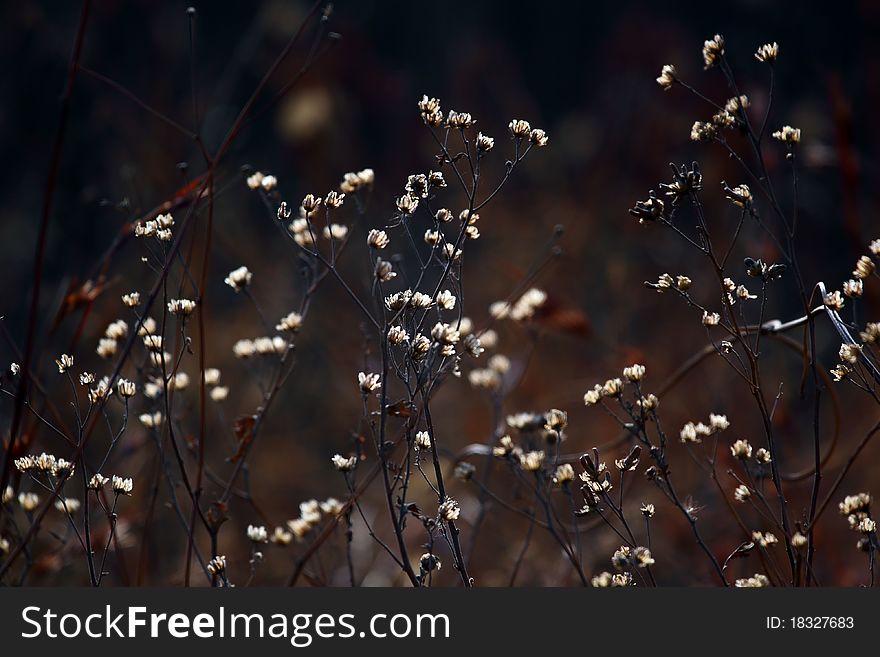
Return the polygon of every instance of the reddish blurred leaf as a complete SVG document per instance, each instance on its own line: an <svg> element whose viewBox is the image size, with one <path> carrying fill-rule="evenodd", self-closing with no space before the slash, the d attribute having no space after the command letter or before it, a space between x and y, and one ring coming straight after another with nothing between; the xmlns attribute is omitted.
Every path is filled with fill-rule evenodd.
<svg viewBox="0 0 880 657"><path fill-rule="evenodd" d="M229 460L234 463L240 460L246 453L249 446L252 442L254 436L253 431L256 421L256 416L251 415L237 417L233 423L233 429L235 434L239 441L239 445L237 451Z"/></svg>

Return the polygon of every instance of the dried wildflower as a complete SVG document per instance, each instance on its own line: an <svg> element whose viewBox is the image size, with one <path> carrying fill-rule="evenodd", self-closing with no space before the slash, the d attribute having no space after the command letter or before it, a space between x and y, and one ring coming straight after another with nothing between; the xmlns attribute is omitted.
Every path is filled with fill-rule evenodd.
<svg viewBox="0 0 880 657"><path fill-rule="evenodd" d="M154 428L160 426L163 420L163 414L158 411L151 413L146 413L139 415L139 420L146 428Z"/></svg>
<svg viewBox="0 0 880 657"><path fill-rule="evenodd" d="M735 587L742 588L762 588L770 586L770 582L766 575L760 574L756 574L751 577L739 579L735 580Z"/></svg>
<svg viewBox="0 0 880 657"><path fill-rule="evenodd" d="M114 475L113 476L111 482L111 488L116 495L131 495L133 488L133 480L130 478L124 478Z"/></svg>
<svg viewBox="0 0 880 657"><path fill-rule="evenodd" d="M413 357L417 360L421 359L430 351L431 345L430 339L420 333L413 338L411 346L411 350Z"/></svg>
<svg viewBox="0 0 880 657"><path fill-rule="evenodd" d="M558 409L550 409L544 416L544 427L549 430L558 431L556 432L563 431L568 425L568 418L566 412Z"/></svg>
<svg viewBox="0 0 880 657"><path fill-rule="evenodd" d="M138 330L138 335L143 336L151 334L155 334L157 330L157 324L155 320L150 317L144 318L140 327Z"/></svg>
<svg viewBox="0 0 880 657"><path fill-rule="evenodd" d="M502 354L496 354L487 360L487 367L492 370L503 376L510 370L511 364L509 358Z"/></svg>
<svg viewBox="0 0 880 657"><path fill-rule="evenodd" d="M380 259L377 259L374 271L376 279L381 282L388 282L397 276L397 272L394 272L392 263L388 261Z"/></svg>
<svg viewBox="0 0 880 657"><path fill-rule="evenodd" d="M473 358L478 358L485 350L482 345L480 338L473 334L469 334L464 339L463 344L466 352Z"/></svg>
<svg viewBox="0 0 880 657"><path fill-rule="evenodd" d="M786 125L779 130L772 133L772 137L788 145L794 145L799 143L801 139L801 130L798 128L794 128L790 126Z"/></svg>
<svg viewBox="0 0 880 657"><path fill-rule="evenodd" d="M10 373L14 376L17 376L20 372L20 367L17 363L13 362L10 365L9 369Z"/></svg>
<svg viewBox="0 0 880 657"><path fill-rule="evenodd" d="M574 480L575 473L572 465L565 463L566 464L559 465L554 472L552 480L555 485L562 486Z"/></svg>
<svg viewBox="0 0 880 657"><path fill-rule="evenodd" d="M641 447L638 445L634 445L626 457L622 459L615 459L615 465L620 472L634 471L637 468L641 451Z"/></svg>
<svg viewBox="0 0 880 657"><path fill-rule="evenodd" d="M500 438L498 445L493 448L493 455L500 458L505 457L515 452L516 447L512 439L508 434Z"/></svg>
<svg viewBox="0 0 880 657"><path fill-rule="evenodd" d="M542 129L535 128L530 131L529 137L530 143L534 146L539 147L543 147L547 145L549 138L545 131Z"/></svg>
<svg viewBox="0 0 880 657"><path fill-rule="evenodd" d="M189 316L194 310L197 302L189 299L173 299L168 302L168 311L173 314L181 316Z"/></svg>
<svg viewBox="0 0 880 657"><path fill-rule="evenodd" d="M857 262L855 269L852 274L856 279L864 279L869 277L875 270L875 264L869 256L861 256Z"/></svg>
<svg viewBox="0 0 880 657"><path fill-rule="evenodd" d="M380 374L359 372L358 377L358 384L361 392L365 394L377 391L381 388Z"/></svg>
<svg viewBox="0 0 880 657"><path fill-rule="evenodd" d="M770 463L772 459L769 451L765 448L759 448L755 453L755 457L758 462L762 464L766 465Z"/></svg>
<svg viewBox="0 0 880 657"><path fill-rule="evenodd" d="M584 404L587 406L593 406L601 401L602 395L602 386L597 385L591 390L587 391L584 395Z"/></svg>
<svg viewBox="0 0 880 657"><path fill-rule="evenodd" d="M409 340L409 335L405 329L402 326L396 325L389 328L387 335L389 342L393 345L399 345Z"/></svg>
<svg viewBox="0 0 880 657"><path fill-rule="evenodd" d="M622 394L623 386L621 379L617 378L606 380L602 387L602 395L609 397L617 397Z"/></svg>
<svg viewBox="0 0 880 657"><path fill-rule="evenodd" d="M397 200L398 209L407 214L412 214L404 210L401 206L401 200L409 196L409 201L404 201L405 204L414 203L413 210L418 206L419 198L427 198L429 186L428 177L424 174L415 174L409 176L405 186L406 196Z"/></svg>
<svg viewBox="0 0 880 657"><path fill-rule="evenodd" d="M758 48L754 56L759 62L772 63L778 58L779 48L778 43L774 42L772 43L768 43L763 45Z"/></svg>
<svg viewBox="0 0 880 657"><path fill-rule="evenodd" d="M800 532L795 532L791 539L791 543L793 547L797 548L801 548L807 546L808 540L806 536Z"/></svg>
<svg viewBox="0 0 880 657"><path fill-rule="evenodd" d="M868 513L873 499L869 493L857 493L859 494L846 496L843 501L839 504L839 510L842 516L847 516L859 513Z"/></svg>
<svg viewBox="0 0 880 657"><path fill-rule="evenodd" d="M387 247L390 241L386 232L382 230L373 229L369 231L367 238L367 242L370 247L376 249L383 249Z"/></svg>
<svg viewBox="0 0 880 657"><path fill-rule="evenodd" d="M528 121L517 119L512 119L508 125L509 131L515 138L520 139L530 136L531 131L531 127Z"/></svg>
<svg viewBox="0 0 880 657"><path fill-rule="evenodd" d="M856 280L851 279L843 283L843 291L845 295L851 298L857 298L862 296L864 291L864 285L862 279Z"/></svg>
<svg viewBox="0 0 880 657"><path fill-rule="evenodd" d="M763 533L756 531L752 533L752 540L764 548L771 546L778 543L777 537L773 534L769 532Z"/></svg>
<svg viewBox="0 0 880 657"><path fill-rule="evenodd" d="M876 530L877 526L875 521L869 517L861 518L857 527L858 531L865 534L873 534Z"/></svg>
<svg viewBox="0 0 880 657"><path fill-rule="evenodd" d="M364 169L358 172L349 172L345 174L343 180L340 184L340 191L347 193L354 193L363 187L372 185L375 177L372 169Z"/></svg>
<svg viewBox="0 0 880 657"><path fill-rule="evenodd" d="M282 527L275 527L275 528L269 540L275 545L284 546L289 545L293 539L293 534L287 531Z"/></svg>
<svg viewBox="0 0 880 657"><path fill-rule="evenodd" d="M472 116L466 112L457 112L454 110L450 110L446 122L448 127L463 129L472 127L474 123Z"/></svg>
<svg viewBox="0 0 880 657"><path fill-rule="evenodd" d="M751 491L746 485L740 485L736 487L734 493L734 497L737 501L744 504L751 495Z"/></svg>
<svg viewBox="0 0 880 657"><path fill-rule="evenodd" d="M731 114L735 114L740 111L750 107L750 101L746 95L740 95L728 99L725 104L725 110Z"/></svg>
<svg viewBox="0 0 880 657"><path fill-rule="evenodd" d="M623 377L629 381L634 382L641 381L644 377L646 370L645 366L638 364L634 364L623 369Z"/></svg>
<svg viewBox="0 0 880 657"><path fill-rule="evenodd" d="M419 102L418 105L423 121L428 125L432 127L440 127L444 120L439 99L431 98L424 94L422 98Z"/></svg>
<svg viewBox="0 0 880 657"><path fill-rule="evenodd" d="M14 460L14 465L17 470L22 473L26 473L37 470L37 467L33 456L25 456Z"/></svg>
<svg viewBox="0 0 880 657"><path fill-rule="evenodd" d="M59 359L56 359L55 362L57 366L60 373L64 373L73 367L74 361L73 356L66 354L62 354Z"/></svg>
<svg viewBox="0 0 880 657"><path fill-rule="evenodd" d="M340 241L345 239L348 234L348 227L341 224L334 223L324 227L322 234L325 239Z"/></svg>
<svg viewBox="0 0 880 657"><path fill-rule="evenodd" d="M446 310L452 310L455 308L456 298L449 290L445 290L437 294L436 302L439 307Z"/></svg>
<svg viewBox="0 0 880 657"><path fill-rule="evenodd" d="M105 338L115 340L121 340L128 336L128 325L125 321L120 319L109 324L105 331L104 336Z"/></svg>
<svg viewBox="0 0 880 657"><path fill-rule="evenodd" d="M261 188L266 191L270 191L276 188L278 183L276 176L272 175L264 175L260 183Z"/></svg>
<svg viewBox="0 0 880 657"><path fill-rule="evenodd" d="M477 134L476 145L479 153L485 153L490 151L494 146L494 138L487 136L481 132Z"/></svg>
<svg viewBox="0 0 880 657"><path fill-rule="evenodd" d="M721 129L727 129L732 127L736 124L736 120L735 116L726 110L722 110L717 112L713 115L711 120L712 124Z"/></svg>
<svg viewBox="0 0 880 657"><path fill-rule="evenodd" d="M456 249L454 244L448 243L443 246L441 253L444 257L449 260L458 260L461 256L463 252L462 249Z"/></svg>
<svg viewBox="0 0 880 657"><path fill-rule="evenodd" d="M275 328L276 330L291 333L299 331L302 326L303 319L301 314L296 312L292 312L281 318Z"/></svg>
<svg viewBox="0 0 880 657"><path fill-rule="evenodd" d="M136 384L128 379L122 378L117 380L117 391L121 397L126 398L133 397L136 393Z"/></svg>
<svg viewBox="0 0 880 657"><path fill-rule="evenodd" d="M81 501L75 498L59 499L54 502L54 508L60 512L74 514L81 508Z"/></svg>
<svg viewBox="0 0 880 657"><path fill-rule="evenodd" d="M258 190L261 186L264 175L258 171L251 175L246 178L246 183L250 190Z"/></svg>
<svg viewBox="0 0 880 657"><path fill-rule="evenodd" d="M217 402L224 401L228 396L229 392L229 388L226 386L217 386L212 388L209 394L211 400Z"/></svg>
<svg viewBox="0 0 880 657"><path fill-rule="evenodd" d="M665 92L671 89L676 80L677 71L673 65L666 64L662 67L660 76L656 78L656 81Z"/></svg>
<svg viewBox="0 0 880 657"><path fill-rule="evenodd" d="M694 442L700 442L696 429L694 422L689 422L680 430L680 436L681 442L685 443Z"/></svg>
<svg viewBox="0 0 880 657"><path fill-rule="evenodd" d="M341 193L334 191L330 191L324 199L324 203L327 208L333 209L337 209L341 207L344 203L345 193Z"/></svg>
<svg viewBox="0 0 880 657"><path fill-rule="evenodd" d="M825 295L823 299L823 304L827 307L837 311L841 310L844 306L844 299L840 291L835 291Z"/></svg>
<svg viewBox="0 0 880 657"><path fill-rule="evenodd" d="M751 207L753 201L753 197L749 187L745 184L741 184L733 188L729 187L726 183L722 182L723 189L725 193L725 197L731 201L734 205L745 209Z"/></svg>
<svg viewBox="0 0 880 657"><path fill-rule="evenodd" d="M683 275L677 275L675 282L676 288L682 291L686 291L690 288L692 284L692 280L688 277Z"/></svg>
<svg viewBox="0 0 880 657"><path fill-rule="evenodd" d="M843 380L852 372L851 368L844 364L840 363L830 370L833 378L835 382L839 382Z"/></svg>
<svg viewBox="0 0 880 657"><path fill-rule="evenodd" d="M331 461L336 470L342 472L350 472L357 466L357 456L344 457L339 454L335 454L331 459Z"/></svg>
<svg viewBox="0 0 880 657"><path fill-rule="evenodd" d="M710 413L709 417L710 427L713 433L723 431L729 428L730 424L726 416L721 414Z"/></svg>
<svg viewBox="0 0 880 657"><path fill-rule="evenodd" d="M432 442L431 435L426 431L418 431L415 436L414 444L417 449L426 450L432 449Z"/></svg>
<svg viewBox="0 0 880 657"><path fill-rule="evenodd" d="M209 573L214 576L222 575L226 569L227 561L225 555L221 555L217 556L214 556L208 563L206 567Z"/></svg>
<svg viewBox="0 0 880 657"><path fill-rule="evenodd" d="M860 337L864 342L873 343L880 341L880 323L874 322L866 324L865 330L860 332Z"/></svg>
<svg viewBox="0 0 880 657"><path fill-rule="evenodd" d="M104 487L104 485L111 480L103 476L99 473L95 473L89 480L88 485L88 489L94 491L98 491Z"/></svg>
<svg viewBox="0 0 880 657"><path fill-rule="evenodd" d="M636 566L642 568L646 567L655 563L653 558L649 549L645 547L639 546L633 552L633 558Z"/></svg>
<svg viewBox="0 0 880 657"><path fill-rule="evenodd" d="M724 38L717 33L713 38L705 41L703 46L702 53L704 61L704 68L708 70L716 65L721 57L724 53Z"/></svg>
<svg viewBox="0 0 880 657"><path fill-rule="evenodd" d="M739 439L731 446L731 452L734 457L745 460L752 457L752 446L745 440Z"/></svg>
<svg viewBox="0 0 880 657"><path fill-rule="evenodd" d="M714 138L717 134L717 128L711 123L696 121L692 126L690 134L690 139L697 142L704 141L708 141Z"/></svg>
<svg viewBox="0 0 880 657"><path fill-rule="evenodd" d="M23 492L19 494L18 499L19 504L25 512L29 513L37 509L41 500L37 494L30 492Z"/></svg>
<svg viewBox="0 0 880 657"><path fill-rule="evenodd" d="M88 395L90 403L94 404L103 400L112 395L113 391L110 385L108 377L103 377L96 385L94 388L90 389Z"/></svg>
<svg viewBox="0 0 880 657"><path fill-rule="evenodd" d="M112 358L116 353L118 348L118 344L116 340L108 338L100 338L96 352L101 358Z"/></svg>
<svg viewBox="0 0 880 657"><path fill-rule="evenodd" d="M591 585L595 588L608 588L612 586L613 577L610 572L604 571L599 574L591 578Z"/></svg>
<svg viewBox="0 0 880 657"><path fill-rule="evenodd" d="M640 224L657 221L664 218L665 214L665 205L664 201L656 196L654 190L650 190L648 199L643 201L637 201L634 207L629 209L629 213L638 219Z"/></svg>
<svg viewBox="0 0 880 657"><path fill-rule="evenodd" d="M839 350L839 356L841 360L854 365L858 360L862 351L862 346L855 344L849 344L843 343Z"/></svg>
<svg viewBox="0 0 880 657"><path fill-rule="evenodd" d="M410 215L414 213L418 206L419 202L418 198L409 194L405 194L397 199L396 204L397 207L400 212L405 215Z"/></svg>
<svg viewBox="0 0 880 657"><path fill-rule="evenodd" d="M545 455L544 451L536 450L523 453L519 457L521 467L527 472L535 472L541 469L545 459Z"/></svg>
<svg viewBox="0 0 880 657"><path fill-rule="evenodd" d="M449 522L456 520L460 517L460 507L457 501L447 496L438 508L438 512L441 518Z"/></svg>
<svg viewBox="0 0 880 657"><path fill-rule="evenodd" d="M702 318L702 324L707 327L711 327L719 325L720 320L720 315L714 312L710 314L708 311L704 311Z"/></svg>
<svg viewBox="0 0 880 657"><path fill-rule="evenodd" d="M269 538L268 532L265 526L260 526L248 525L246 532L248 539L254 543L267 543Z"/></svg>
<svg viewBox="0 0 880 657"><path fill-rule="evenodd" d="M442 565L440 558L431 553L423 553L419 560L419 566L422 573L428 573L435 570L439 571L441 569Z"/></svg>
<svg viewBox="0 0 880 657"><path fill-rule="evenodd" d="M739 285L736 289L736 295L738 299L742 301L756 299L758 295L751 294L749 290L743 285Z"/></svg>
<svg viewBox="0 0 880 657"><path fill-rule="evenodd" d="M651 411L656 409L659 405L659 400L657 396L652 393L642 397L637 401L637 405L641 408L647 411Z"/></svg>
<svg viewBox="0 0 880 657"><path fill-rule="evenodd" d="M640 506L640 510L643 516L647 518L652 518L655 514L655 506L650 503L644 503Z"/></svg>
<svg viewBox="0 0 880 657"><path fill-rule="evenodd" d="M429 171L427 176L428 184L430 188L444 188L448 186L443 175L442 171Z"/></svg>

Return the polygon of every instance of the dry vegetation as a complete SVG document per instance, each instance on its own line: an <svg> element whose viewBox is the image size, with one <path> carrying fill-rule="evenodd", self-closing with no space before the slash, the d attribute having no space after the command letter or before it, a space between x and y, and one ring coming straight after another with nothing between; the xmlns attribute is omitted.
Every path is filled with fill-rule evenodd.
<svg viewBox="0 0 880 657"><path fill-rule="evenodd" d="M478 247L505 229L492 219L493 203L515 184L524 160L535 165L556 138L521 118L502 122L449 109L427 95L412 106L434 157L406 179L394 200L372 194L380 166L344 173L337 189L319 193L254 167L236 171L228 149L255 116L263 90L279 65L301 48L301 74L315 67L337 36L328 31L329 13L318 5L254 91L216 150L209 150L199 136L199 104L194 96L195 129L179 125L114 81L81 66L79 45L73 53L64 105L81 77L94 78L197 145L204 170L169 200L130 218L96 265L97 276L69 290L56 320L74 328L37 340L46 232L56 180L49 175L30 318L20 343L6 330L13 363L2 375L4 449L0 525L0 580L5 584L345 585L517 585L524 579L546 585L655 586L672 583L754 586L829 586L821 560L860 560L861 584L873 585L878 542L870 495L847 484L880 423L856 436L839 410L853 404L876 418L880 324L865 321L861 298L876 281L880 239L867 245L849 280L831 286L805 278L798 261L803 251L823 248L801 237L799 171L800 142L811 139L772 111L775 61L785 55L775 43L761 46L751 59L727 52L721 35L704 42L706 74L724 78L729 98L707 98L667 64L656 81L663 90L704 100L706 120L694 123L690 139L728 154L739 172L735 182L705 179L697 162L672 165L671 176L629 210L650 241L669 233L685 250L631 298L659 293L682 327L702 326L706 338L680 366L656 373L649 356L576 393L590 411L569 425L571 391L565 381L543 383L560 408L521 408L517 395L548 324L578 333L586 320L539 286L565 244L561 225L529 249L517 283L490 307L470 301L496 272L481 261ZM211 265L216 206L231 195L249 195L253 229L271 231L292 255L282 264L291 290L252 273L247 262L226 273ZM301 474L295 426L259 457L264 430L275 409L330 377L320 394L335 400L342 416L357 406L348 435L332 435L321 473ZM335 495L294 502L260 486L256 457L274 462ZM777 409L787 394L802 398L808 434L782 447ZM756 112L734 74L733 63L766 68L771 102ZM720 371L730 374L729 406L700 408L696 388ZM260 329L237 335L205 310L214 303L231 303ZM478 405L490 430L484 435L462 435L454 416L466 400ZM331 289L335 326L309 333L314 310ZM853 541L821 540L821 526L849 523ZM764 161L770 151L788 161L783 175L772 175ZM760 239L779 257L770 262L747 249ZM782 384L779 360L798 367L794 383ZM823 362L822 349L830 340L839 345L839 362ZM709 210L704 197L726 198L729 215ZM206 295L214 278L227 284L221 301ZM688 409L688 420L665 416L666 405ZM104 290L117 267L125 290ZM110 325L96 326L89 315L116 314ZM64 139L62 115L53 169ZM807 463L795 473L782 464Z"/></svg>

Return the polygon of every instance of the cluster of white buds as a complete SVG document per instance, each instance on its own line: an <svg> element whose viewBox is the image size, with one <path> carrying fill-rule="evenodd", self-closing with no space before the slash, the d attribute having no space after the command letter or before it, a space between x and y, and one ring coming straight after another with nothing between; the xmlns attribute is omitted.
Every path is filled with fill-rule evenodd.
<svg viewBox="0 0 880 657"><path fill-rule="evenodd" d="M227 285L231 287L234 291L239 292L243 290L249 286L253 278L252 272L245 266L241 266L231 271L224 280Z"/></svg>
<svg viewBox="0 0 880 657"><path fill-rule="evenodd" d="M134 230L135 237L140 238L144 237L149 238L154 237L163 242L168 242L172 240L173 236L171 228L174 224L174 220L171 214L158 214L154 219L136 223Z"/></svg>
<svg viewBox="0 0 880 657"><path fill-rule="evenodd" d="M697 443L701 442L703 438L725 430L729 428L730 424L725 415L715 414L710 414L708 425L701 422L690 422L686 423L680 432L681 443Z"/></svg>
<svg viewBox="0 0 880 657"><path fill-rule="evenodd" d="M364 394L366 394L378 391L381 387L381 375L374 373L358 372L358 383L360 391Z"/></svg>
<svg viewBox="0 0 880 657"><path fill-rule="evenodd" d="M343 180L340 184L340 190L345 193L350 194L354 193L363 188L371 186L374 182L375 176L373 169L368 168L357 172L351 172L344 174Z"/></svg>
<svg viewBox="0 0 880 657"><path fill-rule="evenodd" d="M332 457L331 461L336 470L342 472L350 472L357 466L357 457L355 456L344 457L340 454L336 454Z"/></svg>
<svg viewBox="0 0 880 657"><path fill-rule="evenodd" d="M195 309L197 304L195 300L185 299L171 299L167 305L168 311L173 314L184 317L191 315Z"/></svg>

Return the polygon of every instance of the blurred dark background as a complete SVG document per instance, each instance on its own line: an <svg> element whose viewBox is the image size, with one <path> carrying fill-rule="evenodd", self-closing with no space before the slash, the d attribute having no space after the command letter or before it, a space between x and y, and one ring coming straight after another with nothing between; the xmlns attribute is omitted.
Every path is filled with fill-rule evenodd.
<svg viewBox="0 0 880 657"><path fill-rule="evenodd" d="M533 154L480 221L483 236L465 265L469 282L466 314L482 322L488 305L514 289L557 223L564 225L563 254L536 282L557 302L586 316L589 334L546 327L526 377L504 411L566 408L572 421L567 451L580 452L613 439L615 429L581 402L583 391L634 361L644 362L655 386L706 341L697 313L642 286L664 272L689 274L710 304L710 272L670 234L637 225L626 210L669 176L667 163L699 160L705 174L707 212L722 232L735 226L737 214L723 198L719 181L747 182L721 149L688 141L690 124L712 112L680 88L664 93L654 81L664 63L674 64L682 77L721 103L730 95L718 71L702 71L701 42L720 31L740 85L759 117L767 103L768 69L752 56L767 41L780 42L770 129L789 123L802 129L800 250L805 276L837 289L877 231L878 141L880 2L805 3L734 0L724 3L668 2L336 2L329 27L342 37L286 98L244 129L221 167L228 182L244 164L278 176L282 195L290 200L335 188L344 172L372 166L377 178L367 226L387 221L408 174L430 169L434 152L415 105L423 93L441 98L446 109L466 110L502 145L510 118L526 118L549 133L549 147ZM71 279L85 280L122 225L161 203L204 167L191 141L94 77L82 75L77 81L50 231L41 339ZM0 129L4 173L0 178L0 252L4 274L0 310L12 338L22 344L42 193L79 3L20 1L0 8ZM278 524L295 515L299 500L345 493L327 465L330 454L348 449L359 412L352 381L362 362L357 314L336 285L327 284L300 341L300 363L256 448L251 469L255 494ZM221 283L227 271L244 263L255 273L254 292L272 317L288 312L299 299L289 245L279 243L259 200L236 182L218 198L210 296L211 348L232 389L225 417L253 411L258 392L229 351L235 340L261 333L253 309ZM124 86L146 103L186 126L193 126L187 2L96 1L85 44L84 65ZM214 150L248 96L309 9L304 1L197 3L194 67L205 143ZM709 361L662 401L670 430L717 410L732 418L732 434L761 445L759 418L722 363ZM790 471L809 464L809 403L799 400L800 364L797 354L768 344L768 388L784 387L776 418ZM461 381L450 382L435 411L450 447L485 441L492 431L490 408ZM707 571L675 555L696 553L686 525L646 487L643 494L661 507L654 553L663 582L707 583ZM864 565L843 519L831 508L820 530L819 580L851 585L864 576ZM478 581L502 584L520 544L522 524L497 509L475 559ZM118 295L147 284L133 243L116 256L106 302L97 306L86 334L92 342L119 313ZM718 554L741 540L723 508L708 483L683 484L704 506L705 530ZM519 583L569 583L565 561L542 536L533 549L549 556L526 562ZM843 389L845 445L856 441L877 416L861 413L852 391ZM792 282L781 282L768 306L767 317L792 318L800 311ZM878 446L868 448L842 495L876 484ZM599 531L586 560L591 572L609 568L615 540ZM778 257L759 231L747 230L735 257ZM520 330L505 326L500 350L524 365L528 348ZM264 100L280 90L302 64L301 49L271 81ZM767 162L781 189L788 189L783 150L770 145ZM822 348L831 366L839 343L826 325L821 327ZM39 344L46 347L45 369L70 335L63 332ZM794 503L803 505L810 484L791 484ZM242 507L229 536L253 521ZM467 511L472 490L463 486L457 493ZM686 481L691 462L682 452L680 476ZM286 572L281 555L264 572ZM390 583L389 575L377 568L371 583ZM214 431L227 432L228 421L217 419ZM843 447L830 466L839 467L847 450ZM0 358L14 360L5 342Z"/></svg>

